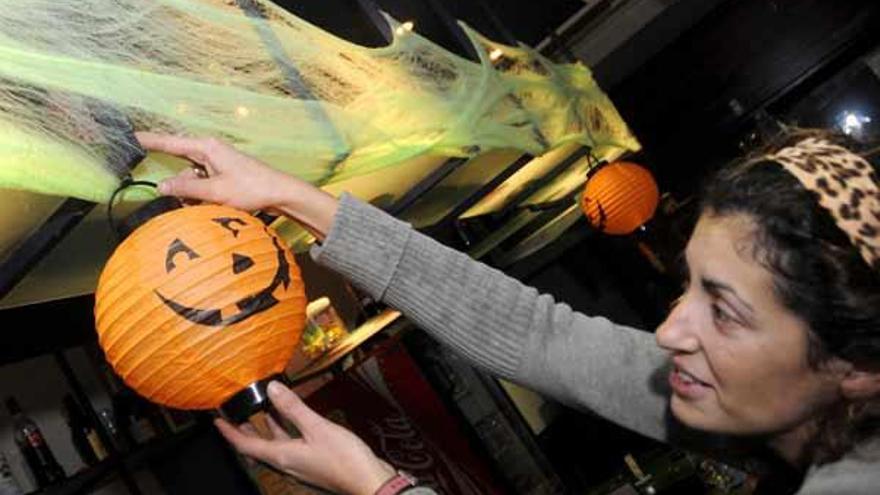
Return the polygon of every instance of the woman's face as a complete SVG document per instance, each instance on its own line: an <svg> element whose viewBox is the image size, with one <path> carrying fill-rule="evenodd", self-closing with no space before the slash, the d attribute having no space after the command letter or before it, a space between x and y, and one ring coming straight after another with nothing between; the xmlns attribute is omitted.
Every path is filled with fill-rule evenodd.
<svg viewBox="0 0 880 495"><path fill-rule="evenodd" d="M745 215L717 216L703 213L685 251L688 273L686 291L656 333L657 344L669 351L674 365L669 377L672 390L671 407L673 414L686 425L702 430L735 434L770 434L788 431L802 424L838 397L838 382L831 372L811 369L807 361L808 337L806 323L782 305L773 291L771 273L752 258L753 221Z"/></svg>

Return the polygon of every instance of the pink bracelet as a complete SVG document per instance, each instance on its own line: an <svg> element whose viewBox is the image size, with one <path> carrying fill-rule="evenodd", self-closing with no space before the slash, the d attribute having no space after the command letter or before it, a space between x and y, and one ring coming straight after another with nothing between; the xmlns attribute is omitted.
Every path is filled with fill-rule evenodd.
<svg viewBox="0 0 880 495"><path fill-rule="evenodd" d="M408 488L416 486L418 481L414 476L402 470L398 470L396 475L384 483L375 493L375 495L396 495Z"/></svg>

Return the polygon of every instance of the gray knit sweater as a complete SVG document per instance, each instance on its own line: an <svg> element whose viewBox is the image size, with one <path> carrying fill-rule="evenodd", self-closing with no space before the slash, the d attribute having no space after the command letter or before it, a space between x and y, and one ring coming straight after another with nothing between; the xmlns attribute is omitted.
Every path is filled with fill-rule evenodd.
<svg viewBox="0 0 880 495"><path fill-rule="evenodd" d="M658 348L651 333L619 325L601 317L586 316L522 283L459 252L446 247L370 205L344 193L334 223L323 245L312 248L314 260L340 273L367 292L395 308L434 337L457 350L476 365L500 377L512 380L577 408L585 409L656 440L669 440L671 427L667 416L666 353ZM839 461L810 470L798 494L880 494L880 444L876 443Z"/></svg>

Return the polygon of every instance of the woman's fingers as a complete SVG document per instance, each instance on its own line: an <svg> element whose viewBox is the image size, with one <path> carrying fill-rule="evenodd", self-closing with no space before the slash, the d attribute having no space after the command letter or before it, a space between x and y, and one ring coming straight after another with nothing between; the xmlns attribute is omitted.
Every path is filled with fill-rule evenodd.
<svg viewBox="0 0 880 495"><path fill-rule="evenodd" d="M291 473L298 474L296 467L306 462L309 458L308 447L302 440L296 439L284 438L277 436L271 440L261 438L253 427L246 423L238 428L223 419L217 418L214 423L224 438L240 453L250 458L267 463ZM271 422L270 427L281 430L277 423Z"/></svg>
<svg viewBox="0 0 880 495"><path fill-rule="evenodd" d="M216 419L215 424L223 437L241 453L248 456L267 462L271 462L275 461L275 452L278 448L273 448L272 442L261 438L257 435L251 436L241 431L223 419Z"/></svg>
<svg viewBox="0 0 880 495"><path fill-rule="evenodd" d="M222 202L216 189L216 184L214 180L201 178L192 172L185 171L175 176L164 180L158 185L158 189L161 194L196 199L213 202Z"/></svg>
<svg viewBox="0 0 880 495"><path fill-rule="evenodd" d="M150 151L157 151L176 156L185 157L200 164L207 165L208 152L211 145L211 140L202 138L196 138L149 132L136 132L135 135L142 147Z"/></svg>
<svg viewBox="0 0 880 495"><path fill-rule="evenodd" d="M244 423L238 427L238 430L247 436L252 437L261 437L257 431L254 426L249 423Z"/></svg>
<svg viewBox="0 0 880 495"><path fill-rule="evenodd" d="M287 440L291 438L288 432L275 421L271 416L267 414L266 417L266 421L272 434L274 439Z"/></svg>
<svg viewBox="0 0 880 495"><path fill-rule="evenodd" d="M291 421L302 434L304 438L308 439L309 435L326 420L307 406L295 393L281 383L273 380L267 387L269 397L276 410L287 419Z"/></svg>

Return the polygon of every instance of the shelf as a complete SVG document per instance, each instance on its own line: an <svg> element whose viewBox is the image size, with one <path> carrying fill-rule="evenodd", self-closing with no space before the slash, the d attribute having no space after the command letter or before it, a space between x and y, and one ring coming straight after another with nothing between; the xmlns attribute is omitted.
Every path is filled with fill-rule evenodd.
<svg viewBox="0 0 880 495"><path fill-rule="evenodd" d="M127 453L106 459L95 465L79 472L60 483L43 489L31 492L27 495L70 495L84 493L98 485L107 478L118 473L120 469L124 468L130 471L134 471L152 460L173 450L183 443L208 429L208 423L197 423L197 424L172 435L152 440L143 445L139 446Z"/></svg>
<svg viewBox="0 0 880 495"><path fill-rule="evenodd" d="M289 370L287 374L293 382L303 382L329 369L370 338L388 327L402 317L401 312L391 309L385 309L382 313L368 320L344 338L334 347L321 356L307 363L303 366Z"/></svg>
<svg viewBox="0 0 880 495"><path fill-rule="evenodd" d="M83 493L99 483L109 475L115 473L118 466L118 459L109 458L93 466L81 471L58 484L47 487L37 491L29 492L29 495L69 495Z"/></svg>

